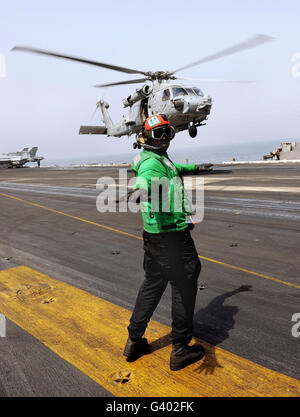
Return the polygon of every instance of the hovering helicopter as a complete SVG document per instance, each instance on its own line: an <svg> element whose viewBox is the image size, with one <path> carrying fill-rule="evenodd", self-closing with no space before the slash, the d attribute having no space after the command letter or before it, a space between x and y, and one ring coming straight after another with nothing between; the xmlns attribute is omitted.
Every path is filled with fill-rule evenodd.
<svg viewBox="0 0 300 417"><path fill-rule="evenodd" d="M137 70L113 65L46 50L23 46L16 46L11 50L35 53L74 61L97 66L129 74L143 74L143 78L127 80L97 85L93 87L106 87L129 84L152 82L152 85L146 84L136 89L136 91L123 100L123 106L129 110L127 116L123 116L122 120L114 125L108 112L109 104L103 100L97 101L97 108L101 109L103 117L104 126L81 126L79 134L97 134L118 137L135 134L138 138L144 120L148 117L155 114L165 114L170 121L176 132L188 130L190 136L194 138L197 134L197 127L202 126L210 113L212 105L212 100L210 96L204 94L199 87L189 87L172 81L177 79L199 81L223 81L220 80L178 78L174 74L189 68L252 48L273 40L275 38L265 35L257 35L249 39L185 66L181 67L174 71L158 71L154 72ZM229 81L245 83L254 81Z"/></svg>

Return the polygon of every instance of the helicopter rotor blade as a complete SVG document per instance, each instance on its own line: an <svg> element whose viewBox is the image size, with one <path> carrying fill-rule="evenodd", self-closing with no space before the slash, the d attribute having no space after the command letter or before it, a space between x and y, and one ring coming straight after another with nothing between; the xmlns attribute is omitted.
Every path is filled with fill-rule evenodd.
<svg viewBox="0 0 300 417"><path fill-rule="evenodd" d="M91 122L92 122L95 116L98 109L97 107L96 107L91 116L90 121Z"/></svg>
<svg viewBox="0 0 300 417"><path fill-rule="evenodd" d="M125 67L117 66L109 64L78 57L62 54L56 52L35 48L24 46L18 46L18 45L14 47L13 46L12 51L20 51L33 53L45 55L74 61L92 65L109 69L125 73L132 74L141 74L146 75L146 73L142 71L131 69Z"/></svg>
<svg viewBox="0 0 300 417"><path fill-rule="evenodd" d="M147 78L140 78L142 79L138 79L123 81L113 83L109 83L98 85L94 85L93 87L99 88L113 86L129 84L141 83L146 81L149 79Z"/></svg>
<svg viewBox="0 0 300 417"><path fill-rule="evenodd" d="M188 78L176 77L176 79L183 80L191 81L210 82L214 82L233 83L239 83L246 84L255 83L258 81L254 80L226 80L214 78Z"/></svg>
<svg viewBox="0 0 300 417"><path fill-rule="evenodd" d="M230 55L241 52L247 49L253 48L275 39L276 38L265 35L259 34L245 41L232 46L223 50L219 52L208 56L192 63L183 67L176 69L173 73L181 71L194 66L198 65Z"/></svg>

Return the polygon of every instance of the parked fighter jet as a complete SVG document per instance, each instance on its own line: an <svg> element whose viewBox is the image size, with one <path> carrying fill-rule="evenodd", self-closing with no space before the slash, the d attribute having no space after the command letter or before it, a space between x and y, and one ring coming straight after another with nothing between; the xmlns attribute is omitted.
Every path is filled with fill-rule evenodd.
<svg viewBox="0 0 300 417"><path fill-rule="evenodd" d="M10 152L5 154L0 154L0 166L4 166L10 168L14 168L14 167L18 168L23 167L26 163L33 162L37 162L38 167L40 167L40 161L44 159L44 157L38 156L36 156L37 151L39 147L33 147L33 148L29 150L29 148L25 148L21 151L14 152Z"/></svg>

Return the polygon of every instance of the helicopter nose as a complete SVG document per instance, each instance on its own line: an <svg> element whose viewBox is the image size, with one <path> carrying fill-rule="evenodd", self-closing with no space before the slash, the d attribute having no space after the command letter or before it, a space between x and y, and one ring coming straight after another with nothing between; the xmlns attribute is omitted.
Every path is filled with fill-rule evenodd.
<svg viewBox="0 0 300 417"><path fill-rule="evenodd" d="M212 101L211 97L206 95L206 96L199 97L195 97L189 96L191 97L185 97L184 104L183 114L196 113L200 113L206 106L210 106L212 105Z"/></svg>
<svg viewBox="0 0 300 417"><path fill-rule="evenodd" d="M211 96L207 95L204 95L203 98L203 103L208 104L212 104L212 100Z"/></svg>
<svg viewBox="0 0 300 417"><path fill-rule="evenodd" d="M209 106L211 106L212 102L210 96L196 97L189 96L184 98L184 107L182 112L183 114L196 113L200 113L204 107Z"/></svg>
<svg viewBox="0 0 300 417"><path fill-rule="evenodd" d="M201 103L199 103L196 110L197 112L201 112L202 109L207 106L211 106L212 104L212 100L211 96L206 95L202 97Z"/></svg>

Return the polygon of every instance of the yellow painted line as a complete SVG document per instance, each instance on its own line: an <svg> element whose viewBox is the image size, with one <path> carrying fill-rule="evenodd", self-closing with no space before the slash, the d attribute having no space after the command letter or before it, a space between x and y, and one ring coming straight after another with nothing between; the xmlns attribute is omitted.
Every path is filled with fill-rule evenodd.
<svg viewBox="0 0 300 417"><path fill-rule="evenodd" d="M65 360L83 372L114 395L128 397L134 396L139 397L159 396L164 397L251 396L300 396L300 381L254 363L224 350L196 340L204 345L207 351L206 358L175 373L169 370L169 359L171 350L170 327L151 320L146 333L152 352L131 363L127 362L122 354L127 337L127 328L131 312L126 309L99 298L79 289L24 266L0 271L0 312L36 338ZM114 380L129 378L127 383L121 384Z"/></svg>
<svg viewBox="0 0 300 417"><path fill-rule="evenodd" d="M198 255L199 258L205 260L233 269L257 276L272 281L299 289L300 289L300 285L296 285L296 284L274 278L267 275L266 275L252 271L236 266L226 263L210 258Z"/></svg>
<svg viewBox="0 0 300 417"><path fill-rule="evenodd" d="M125 232L121 230L100 224L86 219L82 218L60 211L41 205L10 195L9 195L0 192L0 196L6 197L23 203L29 205L60 215L79 221L95 226L117 233L137 239L142 240L144 239L140 236ZM300 285L281 280L270 276L246 269L230 264L210 258L198 255L199 258L214 263L252 275L285 285L300 289Z"/></svg>
<svg viewBox="0 0 300 417"><path fill-rule="evenodd" d="M142 237L125 232L118 229L107 226L91 221L60 211L41 205L10 195L0 193L0 196L8 197L9 198L29 205L58 214L63 215L63 216L89 224L108 230L128 236L142 240Z"/></svg>

